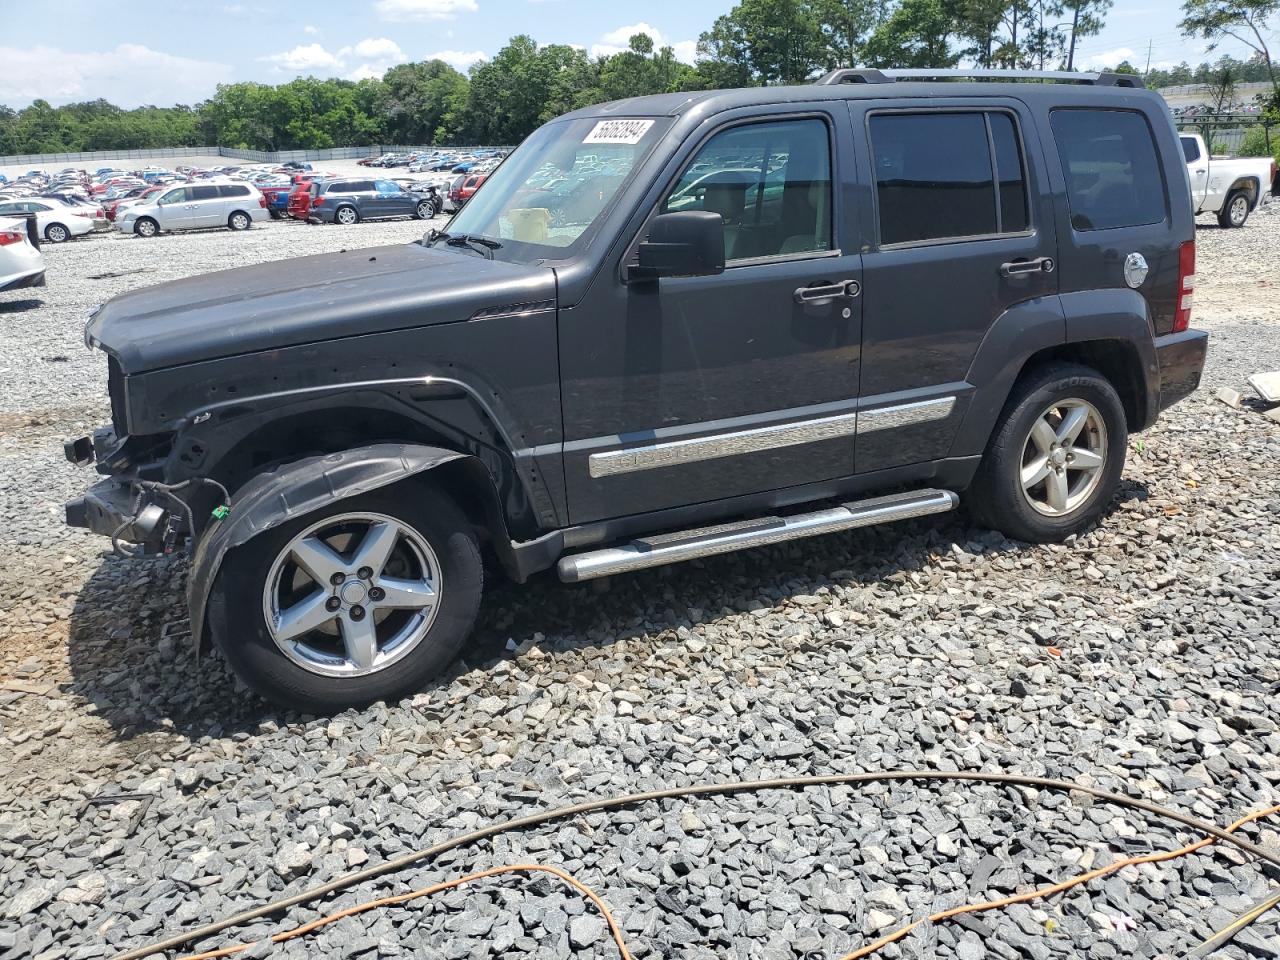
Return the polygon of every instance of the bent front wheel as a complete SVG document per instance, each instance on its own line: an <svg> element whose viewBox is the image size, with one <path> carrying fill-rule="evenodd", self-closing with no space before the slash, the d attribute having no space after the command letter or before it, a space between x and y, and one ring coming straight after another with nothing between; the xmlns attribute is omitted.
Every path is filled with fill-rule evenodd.
<svg viewBox="0 0 1280 960"><path fill-rule="evenodd" d="M425 497L419 485L411 498L398 498L392 488L343 500L255 538L228 554L211 598L210 619L214 640L244 683L273 702L309 713L328 713L381 700L393 700L419 689L450 664L473 627L482 591L482 565L475 535L468 521L442 490L432 487Z"/></svg>

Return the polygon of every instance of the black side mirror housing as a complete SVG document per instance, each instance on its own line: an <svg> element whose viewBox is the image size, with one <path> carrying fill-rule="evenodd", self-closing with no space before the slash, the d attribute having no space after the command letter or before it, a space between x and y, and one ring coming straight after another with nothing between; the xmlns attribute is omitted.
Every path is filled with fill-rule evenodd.
<svg viewBox="0 0 1280 960"><path fill-rule="evenodd" d="M724 222L720 214L709 211L682 211L657 215L651 223L648 237L638 247L638 263L629 269L627 278L635 280L656 280L663 277L719 275L725 269Z"/></svg>

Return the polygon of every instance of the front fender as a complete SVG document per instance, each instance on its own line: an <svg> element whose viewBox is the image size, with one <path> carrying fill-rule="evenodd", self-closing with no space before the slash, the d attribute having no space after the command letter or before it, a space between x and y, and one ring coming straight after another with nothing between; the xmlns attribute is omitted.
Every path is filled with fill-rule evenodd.
<svg viewBox="0 0 1280 960"><path fill-rule="evenodd" d="M382 443L292 462L254 477L235 494L229 516L208 529L194 550L187 586L188 604L193 638L198 652L207 650L206 617L210 592L226 553L266 531L345 498L372 491L455 460L464 459L465 455L441 448L412 444Z"/></svg>

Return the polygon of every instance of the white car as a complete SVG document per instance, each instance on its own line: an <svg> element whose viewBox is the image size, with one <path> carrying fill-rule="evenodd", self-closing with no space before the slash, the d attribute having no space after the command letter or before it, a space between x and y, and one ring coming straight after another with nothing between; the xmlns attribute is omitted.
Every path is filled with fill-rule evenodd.
<svg viewBox="0 0 1280 960"><path fill-rule="evenodd" d="M24 213L36 213L40 235L51 243L62 243L74 237L82 236L94 230L94 213L90 207L66 204L54 199L41 197L0 202L0 217Z"/></svg>
<svg viewBox="0 0 1280 960"><path fill-rule="evenodd" d="M173 231L218 227L224 227L237 231L249 229L255 221L269 219L266 199L256 187L241 181L219 180L176 185L118 212L115 226L119 231L145 237L152 237L162 230Z"/></svg>
<svg viewBox="0 0 1280 960"><path fill-rule="evenodd" d="M29 239L25 220L0 217L0 291L45 285L45 265L42 253Z"/></svg>
<svg viewBox="0 0 1280 960"><path fill-rule="evenodd" d="M1250 214L1270 192L1278 164L1271 158L1230 158L1210 155L1201 135L1182 133L1180 138L1187 164L1195 213L1215 213L1222 228L1242 227Z"/></svg>

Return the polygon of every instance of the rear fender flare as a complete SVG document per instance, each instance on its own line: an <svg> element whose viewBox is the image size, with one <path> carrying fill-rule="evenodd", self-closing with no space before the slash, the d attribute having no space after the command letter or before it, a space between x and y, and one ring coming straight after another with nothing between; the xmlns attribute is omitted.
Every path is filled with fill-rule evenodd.
<svg viewBox="0 0 1280 960"><path fill-rule="evenodd" d="M447 449L414 444L382 443L296 461L256 476L236 493L228 517L214 524L200 540L193 553L186 591L193 639L198 653L208 650L207 620L211 593L227 553L284 523L309 514L345 498L369 492L448 465L469 466L466 477L487 476L476 458ZM511 552L510 540L491 531L501 559ZM496 510L486 508L483 523L491 528ZM489 500L496 504L496 496L490 485Z"/></svg>

